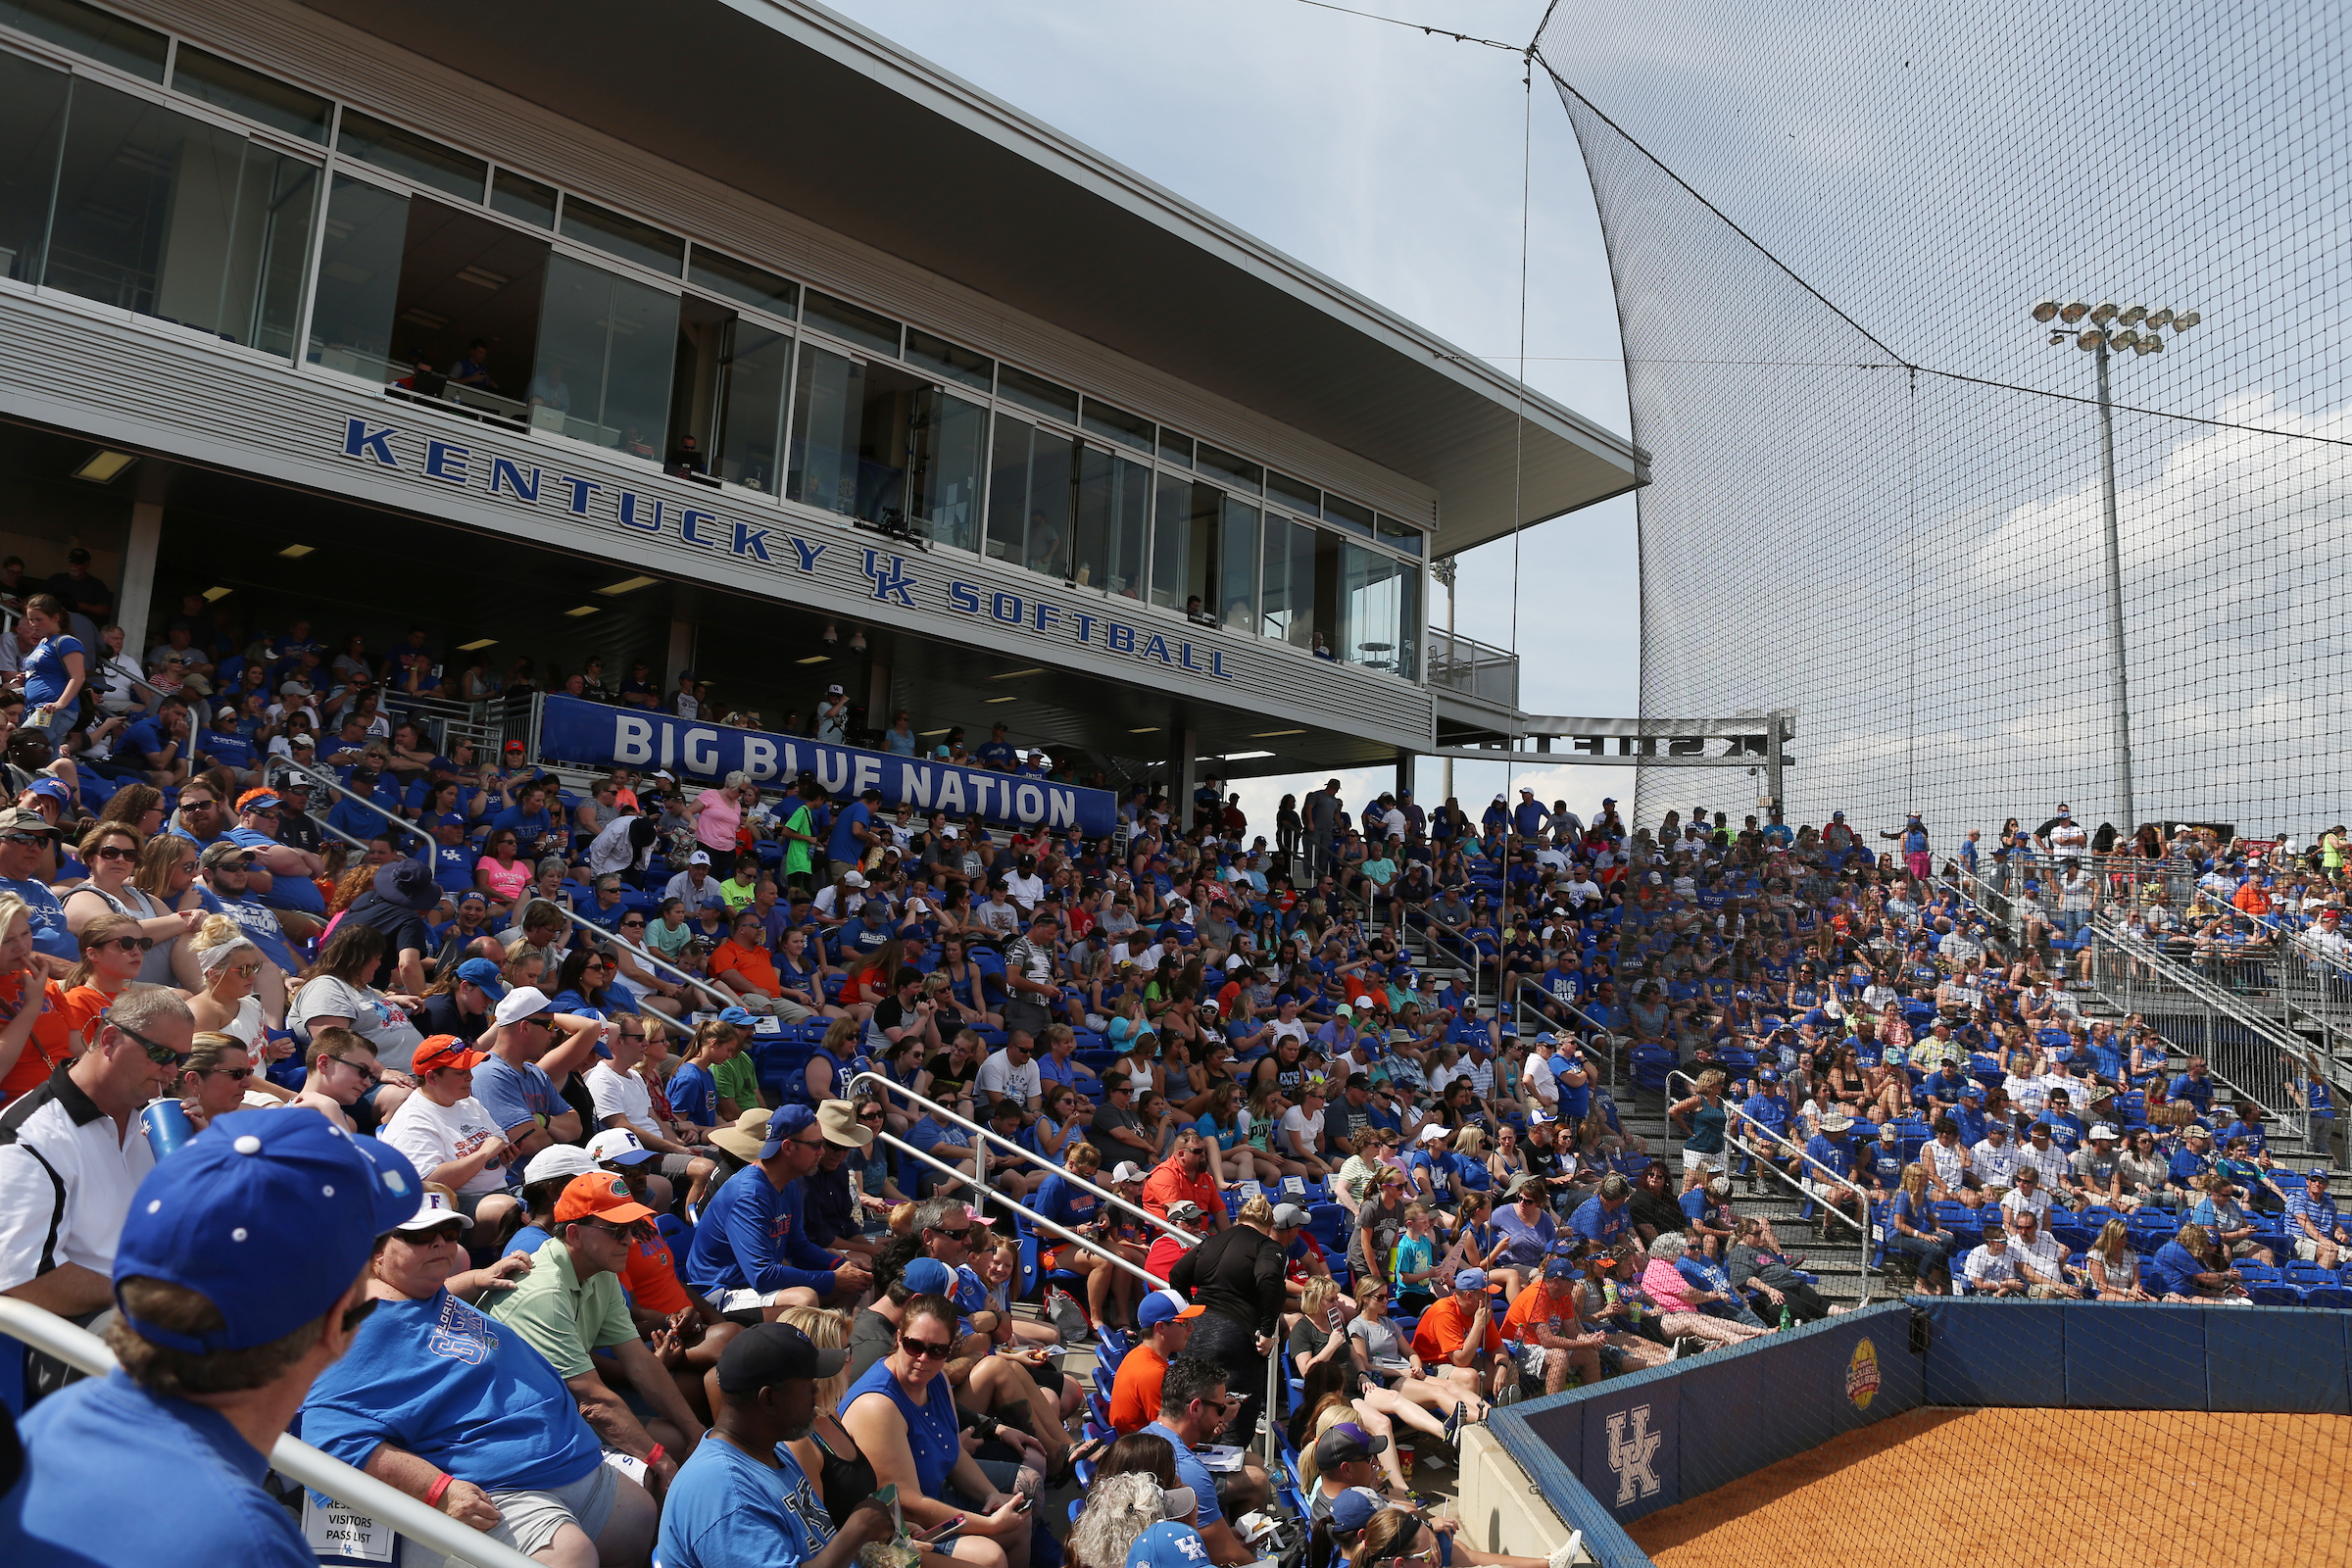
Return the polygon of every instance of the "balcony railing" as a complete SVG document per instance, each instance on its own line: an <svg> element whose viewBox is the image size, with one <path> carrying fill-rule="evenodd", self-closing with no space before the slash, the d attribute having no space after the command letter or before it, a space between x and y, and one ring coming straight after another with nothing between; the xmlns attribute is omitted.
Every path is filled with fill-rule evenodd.
<svg viewBox="0 0 2352 1568"><path fill-rule="evenodd" d="M1515 654L1455 634L1436 630L1429 634L1428 680L1432 689L1456 693L1490 705L1515 710L1519 707L1519 661Z"/></svg>

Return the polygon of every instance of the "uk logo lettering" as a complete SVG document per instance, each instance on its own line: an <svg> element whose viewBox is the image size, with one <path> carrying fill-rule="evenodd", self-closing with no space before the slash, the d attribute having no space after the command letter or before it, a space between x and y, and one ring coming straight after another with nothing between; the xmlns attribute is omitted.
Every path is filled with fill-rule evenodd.
<svg viewBox="0 0 2352 1568"><path fill-rule="evenodd" d="M1664 1435L1649 1432L1650 1406L1646 1404L1611 1414L1606 1421L1606 1457L1609 1468L1618 1478L1616 1505L1622 1507L1641 1497L1654 1496L1661 1489L1654 1465Z"/></svg>

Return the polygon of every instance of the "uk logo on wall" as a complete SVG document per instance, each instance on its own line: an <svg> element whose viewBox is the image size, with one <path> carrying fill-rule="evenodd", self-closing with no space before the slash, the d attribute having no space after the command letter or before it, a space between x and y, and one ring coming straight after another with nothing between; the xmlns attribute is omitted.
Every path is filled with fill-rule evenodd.
<svg viewBox="0 0 2352 1568"><path fill-rule="evenodd" d="M1657 1495L1662 1487L1655 1469L1664 1435L1650 1431L1651 1407L1646 1404L1610 1414L1606 1420L1606 1463L1618 1481L1615 1504L1621 1508L1640 1498Z"/></svg>

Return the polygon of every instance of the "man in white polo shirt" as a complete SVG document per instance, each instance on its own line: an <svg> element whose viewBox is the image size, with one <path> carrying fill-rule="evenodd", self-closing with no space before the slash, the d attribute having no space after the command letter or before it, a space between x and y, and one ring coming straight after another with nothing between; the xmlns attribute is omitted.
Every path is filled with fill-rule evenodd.
<svg viewBox="0 0 2352 1568"><path fill-rule="evenodd" d="M171 1090L195 1033L189 1009L173 991L159 987L138 989L112 1004L90 1048L0 1111L0 1293L84 1323L114 1302L111 1268L132 1195L155 1160L148 1139L136 1123L140 1107Z"/></svg>

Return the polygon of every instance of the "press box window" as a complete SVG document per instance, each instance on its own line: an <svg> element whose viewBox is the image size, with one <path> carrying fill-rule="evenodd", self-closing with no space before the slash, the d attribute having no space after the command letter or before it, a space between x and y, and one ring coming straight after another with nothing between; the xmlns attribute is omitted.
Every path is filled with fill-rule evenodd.
<svg viewBox="0 0 2352 1568"><path fill-rule="evenodd" d="M488 163L347 108L343 115L336 144L339 152L427 187L478 204L483 200L488 177Z"/></svg>
<svg viewBox="0 0 2352 1568"><path fill-rule="evenodd" d="M74 0L0 0L0 24L152 82L162 83L169 42L166 35Z"/></svg>
<svg viewBox="0 0 2352 1568"><path fill-rule="evenodd" d="M182 43L173 62L172 86L177 91L265 125L323 145L327 139L332 111L331 102L237 64Z"/></svg>

